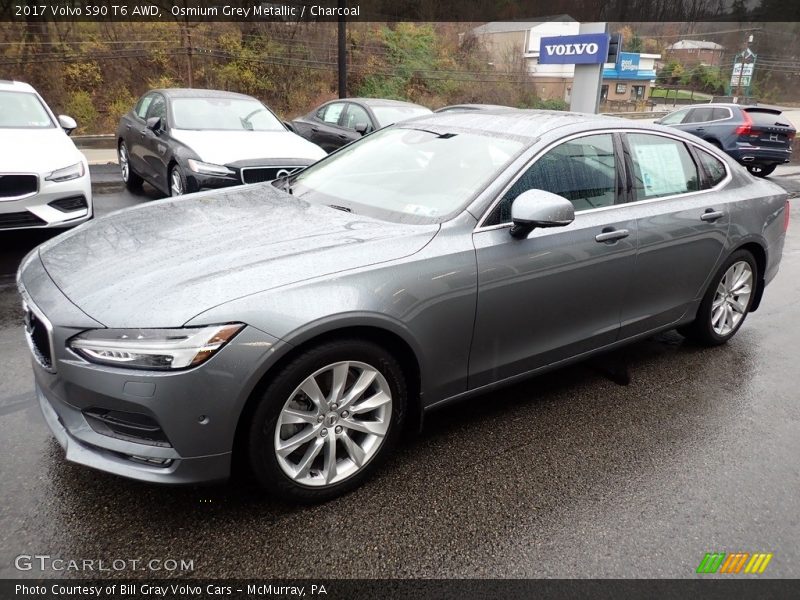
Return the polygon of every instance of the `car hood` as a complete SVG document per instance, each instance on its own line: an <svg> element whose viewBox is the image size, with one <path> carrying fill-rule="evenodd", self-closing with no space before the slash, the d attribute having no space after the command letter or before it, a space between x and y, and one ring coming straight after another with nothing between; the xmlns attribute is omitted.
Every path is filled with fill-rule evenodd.
<svg viewBox="0 0 800 600"><path fill-rule="evenodd" d="M223 191L214 191L155 202L121 211L86 224L41 245L39 252L44 267L59 289L87 315L109 327L173 327L182 325L201 312L237 298L316 277L402 258L418 251L428 243L439 229L438 225L412 225L387 222L302 201L265 183Z"/></svg>
<svg viewBox="0 0 800 600"><path fill-rule="evenodd" d="M83 155L79 152L70 138L59 128L50 128L46 129L0 129L0 171L5 172L49 173L57 169L69 166L83 159Z"/></svg>
<svg viewBox="0 0 800 600"><path fill-rule="evenodd" d="M327 155L319 146L293 133L286 131L200 131L175 129L170 132L173 138L186 145L198 155L201 161L216 164L228 164L242 160L265 159L299 159L315 161Z"/></svg>

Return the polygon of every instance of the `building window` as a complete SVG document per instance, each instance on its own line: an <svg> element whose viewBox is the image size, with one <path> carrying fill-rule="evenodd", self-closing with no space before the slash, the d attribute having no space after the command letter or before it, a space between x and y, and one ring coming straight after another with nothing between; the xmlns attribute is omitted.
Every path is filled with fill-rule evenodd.
<svg viewBox="0 0 800 600"><path fill-rule="evenodd" d="M616 93L619 94L623 94L625 93L627 88L626 84L622 83L617 83L616 86Z"/></svg>
<svg viewBox="0 0 800 600"><path fill-rule="evenodd" d="M633 85L631 91L631 97L634 99L643 99L645 94L645 86L641 85Z"/></svg>

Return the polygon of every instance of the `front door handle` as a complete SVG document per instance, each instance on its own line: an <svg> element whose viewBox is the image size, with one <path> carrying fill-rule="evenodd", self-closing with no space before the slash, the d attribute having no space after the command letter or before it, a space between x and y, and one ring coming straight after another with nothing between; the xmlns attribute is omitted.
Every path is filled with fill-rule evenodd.
<svg viewBox="0 0 800 600"><path fill-rule="evenodd" d="M695 128L695 131L703 131L706 129L703 127L699 127Z"/></svg>
<svg viewBox="0 0 800 600"><path fill-rule="evenodd" d="M716 211L713 209L707 209L701 217L700 217L702 221L707 222L713 222L723 217L725 214L721 211Z"/></svg>
<svg viewBox="0 0 800 600"><path fill-rule="evenodd" d="M315 127L312 127L311 130L312 132L317 133L319 132L319 129Z"/></svg>
<svg viewBox="0 0 800 600"><path fill-rule="evenodd" d="M628 237L630 233L627 229L622 229L618 230L610 228L605 228L600 234L596 235L595 240L599 243L612 243L624 238Z"/></svg>

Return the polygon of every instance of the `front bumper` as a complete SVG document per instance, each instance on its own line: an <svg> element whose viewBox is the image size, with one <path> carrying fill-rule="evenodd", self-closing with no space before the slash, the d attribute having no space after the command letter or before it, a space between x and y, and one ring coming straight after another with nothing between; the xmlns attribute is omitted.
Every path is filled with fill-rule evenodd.
<svg viewBox="0 0 800 600"><path fill-rule="evenodd" d="M20 198L0 198L0 230L19 229L29 229L62 228L76 226L92 218L93 212L91 182L87 165L85 175L73 180L62 182L54 182L45 180L43 175L38 175L39 182L37 191ZM70 209L71 203L67 203L66 208L59 208L58 202L83 197L85 207Z"/></svg>
<svg viewBox="0 0 800 600"><path fill-rule="evenodd" d="M147 482L181 484L218 481L229 477L233 446L240 415L250 394L271 361L278 340L252 327L246 327L225 347L199 367L180 371L145 371L102 366L89 363L68 349L67 341L81 331L102 326L77 309L60 291L46 274L37 255L32 255L23 264L19 282L23 300L47 327L50 347L43 351L52 357L51 364L44 364L34 355L33 365L36 393L45 421L65 451L68 460L103 471ZM106 412L113 415L134 416L158 427L160 442L153 442L153 436L118 435L119 431L98 427L94 414Z"/></svg>

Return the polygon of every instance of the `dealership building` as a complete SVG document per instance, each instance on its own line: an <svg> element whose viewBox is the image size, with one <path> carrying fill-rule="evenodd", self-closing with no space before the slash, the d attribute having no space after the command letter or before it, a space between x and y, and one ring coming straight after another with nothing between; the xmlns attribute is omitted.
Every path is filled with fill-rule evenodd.
<svg viewBox="0 0 800 600"><path fill-rule="evenodd" d="M560 36L573 36L579 34L580 24L564 14L536 21L491 22L472 29L469 33L481 43L488 53L491 61L498 70L522 68L532 76L537 94L542 99L561 99L570 102L575 66L572 64L540 64L541 39ZM639 103L648 99L656 77L656 62L661 58L661 54L629 53L620 53L616 63L605 63L602 73L601 103L611 104L620 103Z"/></svg>

